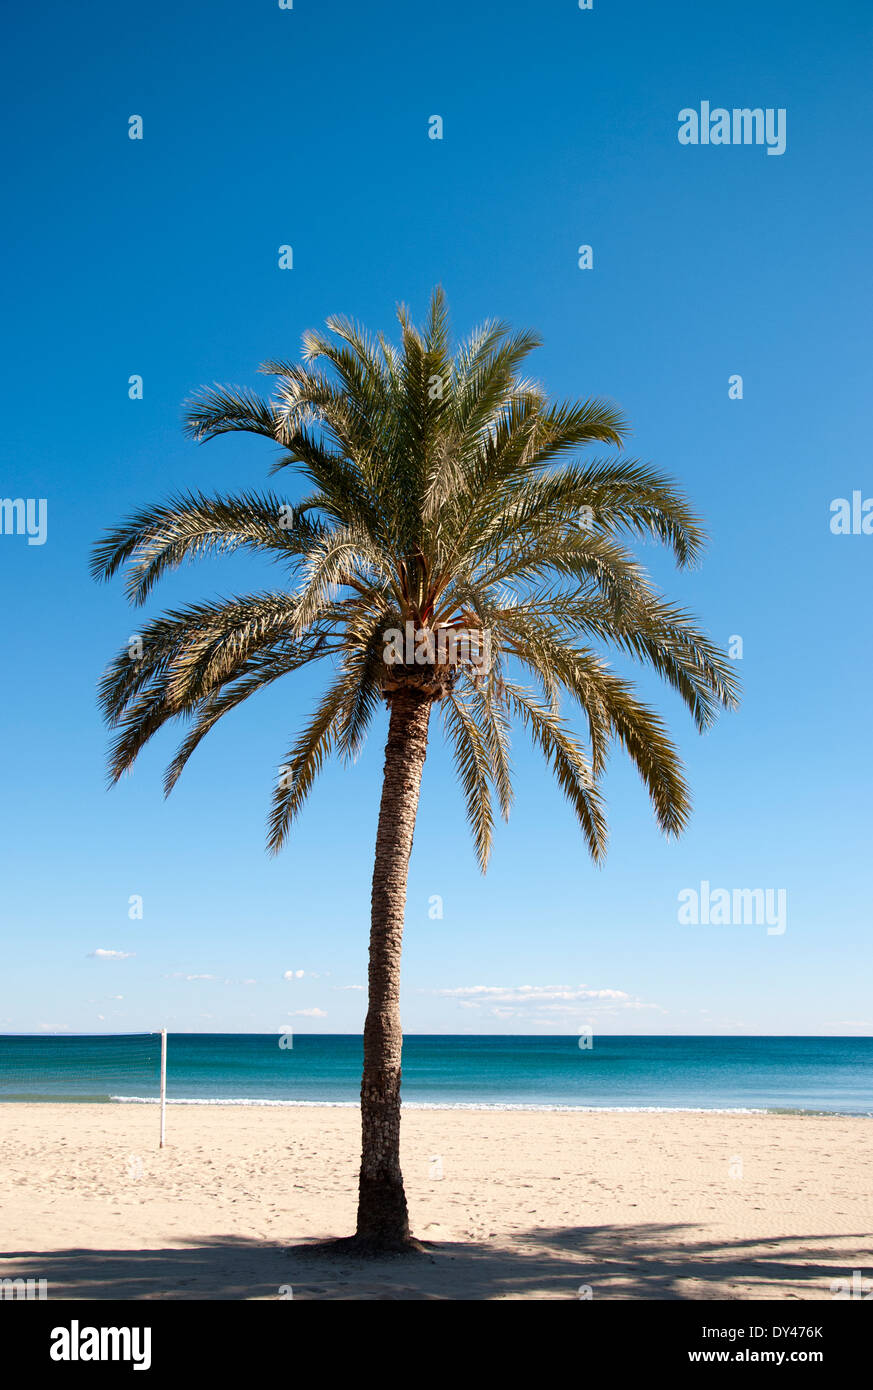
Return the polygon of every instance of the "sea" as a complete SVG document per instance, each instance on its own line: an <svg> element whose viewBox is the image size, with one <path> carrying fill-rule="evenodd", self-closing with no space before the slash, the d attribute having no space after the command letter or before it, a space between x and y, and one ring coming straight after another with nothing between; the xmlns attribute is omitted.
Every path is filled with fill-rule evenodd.
<svg viewBox="0 0 873 1390"><path fill-rule="evenodd" d="M402 1087L405 1106L488 1109L694 1111L828 1113L856 1116L873 1115L873 1038L817 1037L514 1036L412 1035L404 1039ZM361 1035L169 1033L166 1052L167 1104L355 1106L359 1094L362 1053ZM53 1102L157 1103L160 1092L160 1034L0 1036L0 1102Z"/></svg>

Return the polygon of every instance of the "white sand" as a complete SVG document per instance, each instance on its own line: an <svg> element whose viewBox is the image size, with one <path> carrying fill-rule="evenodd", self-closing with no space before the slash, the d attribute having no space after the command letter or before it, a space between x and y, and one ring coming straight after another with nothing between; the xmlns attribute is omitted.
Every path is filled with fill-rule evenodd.
<svg viewBox="0 0 873 1390"><path fill-rule="evenodd" d="M158 1150L158 1111L153 1106L0 1104L0 1276L46 1277L50 1298L185 1298L244 1299L296 1298L461 1299L574 1298L587 1285L593 1298L831 1299L833 1279L873 1276L872 1119L680 1113L562 1113L405 1110L403 1165L414 1234L432 1244L427 1255L373 1262L317 1258L294 1244L353 1231L359 1139L357 1109L175 1106L168 1108L168 1146Z"/></svg>

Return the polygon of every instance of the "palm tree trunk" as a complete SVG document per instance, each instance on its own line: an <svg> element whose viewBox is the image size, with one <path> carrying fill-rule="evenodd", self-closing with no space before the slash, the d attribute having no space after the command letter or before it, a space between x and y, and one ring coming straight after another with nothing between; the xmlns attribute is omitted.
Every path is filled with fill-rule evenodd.
<svg viewBox="0 0 873 1390"><path fill-rule="evenodd" d="M406 1202L399 1159L402 1031L399 1008L400 965L409 862L423 770L432 697L414 688L398 688L392 695L372 885L368 1012L364 1032L364 1058L361 1094L362 1146L356 1243L383 1250L408 1248L411 1243Z"/></svg>

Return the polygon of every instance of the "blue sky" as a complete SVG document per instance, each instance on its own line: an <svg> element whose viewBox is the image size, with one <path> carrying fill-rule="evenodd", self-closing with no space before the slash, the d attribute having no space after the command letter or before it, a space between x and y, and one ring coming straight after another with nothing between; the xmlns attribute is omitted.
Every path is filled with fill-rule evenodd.
<svg viewBox="0 0 873 1390"><path fill-rule="evenodd" d="M613 842L605 867L591 867L561 795L520 740L516 745L517 804L483 881L477 870L449 757L434 727L410 877L402 1013L411 1032L802 1033L871 1033L869 605L873 536L831 534L830 500L873 493L870 442L871 11L859 3L615 4L372 3L190 3L17 7L5 59L8 324L0 346L6 400L1 495L48 500L47 543L0 534L4 639L3 1030L358 1030L363 1022L369 891L385 718L356 766L326 772L287 852L268 859L263 834L272 778L319 686L310 676L263 694L209 738L166 803L160 775L177 739L159 738L124 784L107 793L95 687L104 665L144 618L127 610L120 585L96 587L86 568L94 538L132 509L181 488L261 487L273 456L266 442L237 435L198 449L180 433L181 402L202 382L268 385L255 371L263 358L295 355L301 332L339 311L390 330L398 299L422 316L432 284L444 284L459 333L494 315L544 335L532 367L555 396L610 395L632 420L630 451L676 476L706 520L712 539L702 570L675 575L660 552L646 549L659 582L722 642L742 636L743 708L701 739L673 697L641 678L678 737L695 793L695 818L680 843L663 842L633 772L616 756L607 782ZM787 110L787 150L774 158L762 146L680 146L678 111L710 104ZM676 896L700 885L787 890L787 927L680 925ZM146 608L271 583L271 570L227 559L176 575ZM294 270L277 269L280 245L293 245ZM593 246L594 269L578 269L578 245ZM144 139L128 140L130 115L142 115ZM130 375L143 376L143 400L128 399ZM443 116L444 139L427 138L431 115ZM727 397L733 373L743 375L743 400ZM143 897L142 920L128 918L130 896Z"/></svg>

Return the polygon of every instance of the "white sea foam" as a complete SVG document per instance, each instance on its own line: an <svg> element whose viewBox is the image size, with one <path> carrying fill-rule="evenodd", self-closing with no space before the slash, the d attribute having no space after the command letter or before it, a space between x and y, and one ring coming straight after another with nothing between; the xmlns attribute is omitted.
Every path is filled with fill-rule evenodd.
<svg viewBox="0 0 873 1390"><path fill-rule="evenodd" d="M694 1113L717 1114L765 1114L773 1112L765 1107L618 1106L608 1105L597 1106L523 1103L435 1102L412 1102L403 1102L403 1110L442 1110L562 1112L602 1113ZM197 1098L167 1098L167 1105L296 1107L301 1108L358 1108L359 1101L319 1101L246 1098L207 1099ZM159 1098L115 1095L109 1098L112 1102L138 1104L159 1104Z"/></svg>

